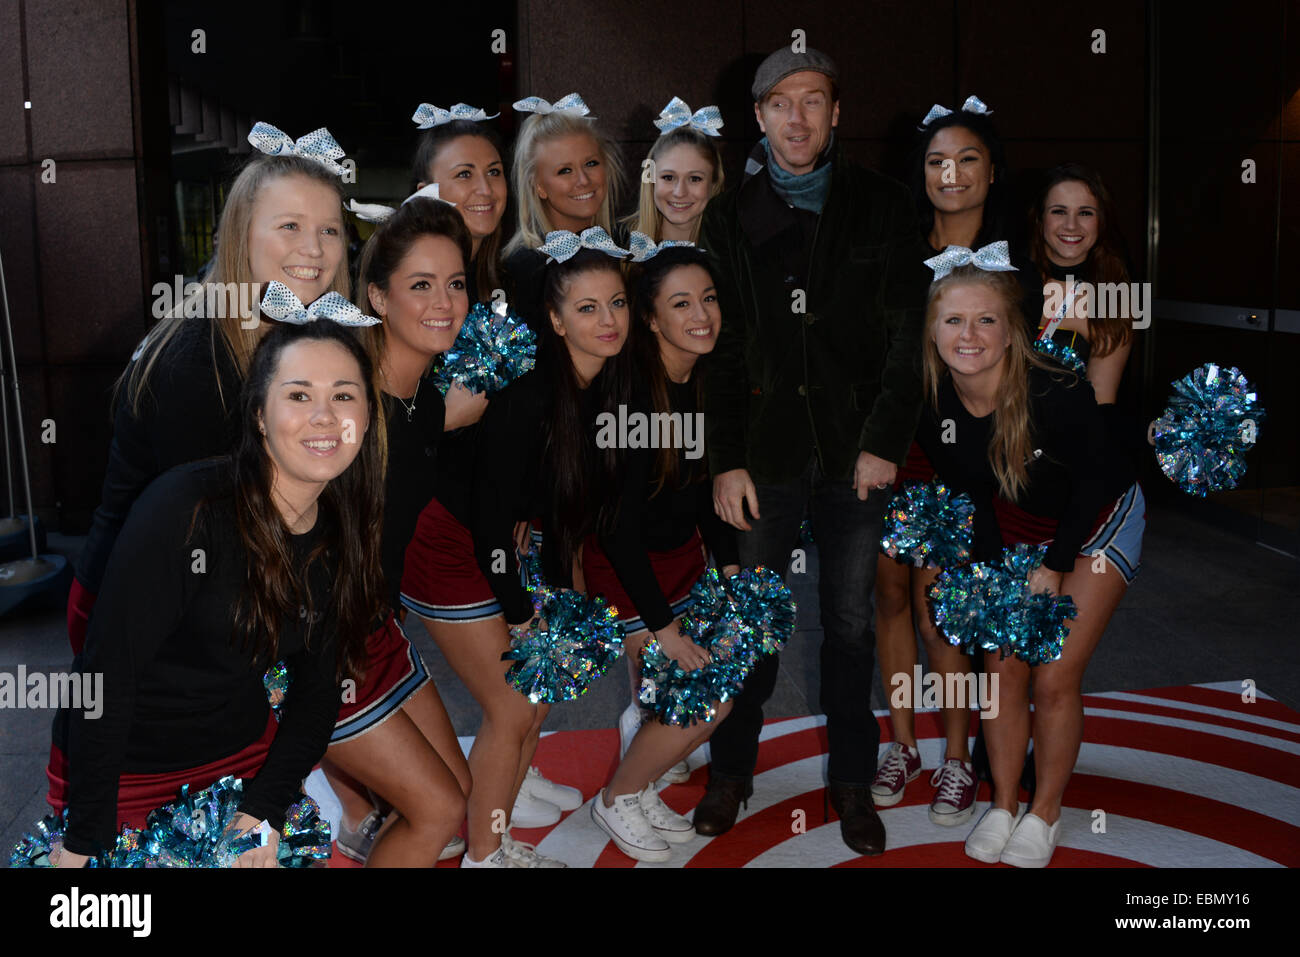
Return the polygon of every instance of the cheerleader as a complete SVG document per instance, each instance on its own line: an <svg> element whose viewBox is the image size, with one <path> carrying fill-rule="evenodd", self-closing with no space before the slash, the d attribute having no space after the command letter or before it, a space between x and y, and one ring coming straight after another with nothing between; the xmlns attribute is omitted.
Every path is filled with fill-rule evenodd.
<svg viewBox="0 0 1300 957"><path fill-rule="evenodd" d="M511 281L514 308L539 334L548 326L543 291L546 257L538 252L549 231L564 230L577 234L595 225L612 235L615 201L623 183L623 168L615 144L595 123L581 97L572 93L553 104L532 96L514 103L515 110L532 114L524 120L515 144L512 177L517 213L517 229L505 250L505 272Z"/></svg>
<svg viewBox="0 0 1300 957"><path fill-rule="evenodd" d="M1009 238L1005 212L1009 180L1003 147L990 119L991 109L973 95L955 112L935 104L921 123L910 162L911 184L920 230L935 255L950 245L973 248ZM877 646L885 688L889 689L891 675L912 676L917 663L916 632L920 633L932 671L946 675L971 671L970 658L944 641L930 619L926 595L939 569L919 568L893 561L879 561L875 586ZM976 771L968 745L970 710L949 703L940 710L946 741L945 757L930 779L933 793L928 815L935 824L953 826L965 823L973 813L977 788ZM890 718L894 740L882 756L870 791L876 807L894 806L903 799L906 785L921 775L922 762L917 745L911 696L906 694L899 705L890 694ZM915 441L895 481L896 492L907 482L929 482L935 472ZM1021 292L1025 308L1035 315L1041 308L1041 289L1031 278ZM1023 279L1033 275L1027 268L1018 273Z"/></svg>
<svg viewBox="0 0 1300 957"><path fill-rule="evenodd" d="M454 204L463 218L472 240L472 259L466 276L470 303L498 299L503 290L502 233L508 193L500 143L491 127L482 124L491 118L481 110L460 103L445 111L423 103L413 118L426 131L421 135L412 173L417 189L433 182L438 185L440 197ZM438 452L442 465L437 471L437 495L445 502L463 500L475 449L476 425L488 403L485 393L472 394L454 384L448 394L446 432ZM518 827L549 826L560 819L562 811L576 809L582 802L580 790L550 781L535 768L529 768L512 811L511 820Z"/></svg>
<svg viewBox="0 0 1300 957"><path fill-rule="evenodd" d="M606 367L616 364L628 331L628 304L618 260L627 255L602 232L585 238L563 233L542 252L562 258L546 270L543 292L549 318L536 366L493 398L480 424L476 456L468 481L449 483L456 496L443 500L443 486L421 516L407 553L402 603L421 617L446 659L482 708L483 720L468 759L474 783L468 806L468 848L461 867L564 867L502 832L502 809L511 807L527 776L548 705L532 703L504 680L511 635L525 635L533 620L532 600L520 580L516 546L518 524L540 516L546 542L541 554L548 583L560 588L573 582L572 564L593 515L593 499L603 489L619 489L616 449L590 462L587 432L599 413L627 402L628 375ZM603 520L608 509L594 509Z"/></svg>
<svg viewBox="0 0 1300 957"><path fill-rule="evenodd" d="M502 225L508 198L507 174L502 158L501 145L496 133L483 122L490 119L482 110L459 103L447 111L422 103L413 118L422 130L412 169L412 193L436 182L440 198L453 204L464 220L471 239L472 253L466 278L469 303L492 298L493 292L502 287Z"/></svg>
<svg viewBox="0 0 1300 957"><path fill-rule="evenodd" d="M929 291L923 362L928 398L917 437L941 479L953 489L970 494L975 505L975 557L996 561L1003 546L1019 542L1047 545L1046 558L1028 579L1032 592L1072 596L1078 611L1058 660L1030 667L1016 657L985 656L985 667L999 679L999 714L984 720L993 779L993 803L966 840L966 854L979 860L1028 867L1046 866L1059 839L1062 798L1082 740L1081 682L1086 666L1113 612L1137 570L1145 521L1131 463L1114 452L1089 382L1040 359L1030 349L1020 308L1020 292L1004 250L982 249L973 255L951 250L931 261L936 277ZM1019 816L1018 783L1031 725L1029 702L1033 691L1033 734L1036 759L1036 791L1026 814Z"/></svg>
<svg viewBox="0 0 1300 957"><path fill-rule="evenodd" d="M240 435L232 457L177 466L159 477L140 495L116 538L79 666L83 674L103 674L105 711L92 721L81 710L58 714L49 770L51 806L69 813L59 866L82 866L90 855L113 850L120 826L143 827L149 810L176 799L182 784L197 792L227 774L245 778L243 798L231 828L242 834L265 820L273 829L268 845L241 854L236 867L273 867L285 810L298 799L300 783L323 752L339 707L339 679L361 667L366 625L377 612L381 594L379 535L382 501L382 457L375 420L379 401L368 356L352 334L329 320L274 327L250 356L242 395L230 397ZM273 719L261 675L277 658L289 661L292 677L279 724Z"/></svg>
<svg viewBox="0 0 1300 957"><path fill-rule="evenodd" d="M331 290L345 297L350 293L342 208L341 166L334 161L344 154L323 129L294 142L273 127L258 123L249 137L255 146L274 155L255 154L231 185L220 220L214 266L193 298L172 308L147 334L118 383L115 396L114 431L101 498L76 567L68 605L69 637L75 653L83 648L88 621L113 545L133 502L153 479L175 465L229 452L234 444L239 390L255 346L271 327L266 318L244 313L247 293L275 281L285 285L301 303L310 304Z"/></svg>
<svg viewBox="0 0 1300 957"><path fill-rule="evenodd" d="M443 398L426 373L435 357L451 347L468 310L466 266L470 256L470 238L459 213L448 204L416 194L390 213L368 240L359 267L358 303L383 319L363 333L380 376L387 457L385 480L382 551L388 608L398 609L405 550L414 532L418 516L434 492L435 466L445 415ZM464 841L458 835L471 785L470 773L447 713L421 659L389 611L366 639L365 676L342 706L323 768L344 810L337 846L343 855L371 866L428 866L464 851ZM372 803L369 794L377 795L397 810L386 818ZM449 394L446 412L459 400L460 390Z"/></svg>
<svg viewBox="0 0 1300 957"><path fill-rule="evenodd" d="M1098 283L1128 284L1129 278L1109 193L1097 172L1078 164L1064 164L1049 172L1039 199L1030 209L1030 255L1045 285L1045 304L1059 303L1056 309L1043 309L1033 347L1060 360L1064 346L1066 363L1076 357L1079 370L1087 377L1109 418L1114 416L1119 387L1133 341L1130 310L1114 316L1106 315L1079 284L1086 283L1095 289Z"/></svg>
<svg viewBox="0 0 1300 957"><path fill-rule="evenodd" d="M714 512L702 445L686 447L688 423L698 421L701 388L695 362L713 350L722 323L713 278L704 255L690 246L654 250L634 272L633 341L639 376L649 383L649 401L640 403L643 411L670 415L684 424L674 443L663 442L658 450L638 449L624 451L624 484L615 528L607 534L587 537L582 562L587 594L602 595L618 608L626 631L625 646L634 676L642 647L652 639L686 671L708 664L709 654L680 632L678 617L688 606L691 587L705 570L706 542L726 577L740 571L734 533ZM695 834L692 822L663 804L654 782L704 743L731 710L731 701L718 705L715 720L681 728L650 720L640 723L640 709L635 703L619 725L622 733L630 722L633 731L624 756L605 789L591 805L592 818L625 854L642 861L667 861L670 843L688 842Z"/></svg>
<svg viewBox="0 0 1300 957"><path fill-rule="evenodd" d="M672 240L694 243L698 241L700 223L707 203L722 191L725 182L717 131L723 125L717 106L707 106L693 113L679 98L674 97L654 123L661 131L643 163L651 175L642 177L637 211L623 222L632 230L641 232L656 242Z"/></svg>

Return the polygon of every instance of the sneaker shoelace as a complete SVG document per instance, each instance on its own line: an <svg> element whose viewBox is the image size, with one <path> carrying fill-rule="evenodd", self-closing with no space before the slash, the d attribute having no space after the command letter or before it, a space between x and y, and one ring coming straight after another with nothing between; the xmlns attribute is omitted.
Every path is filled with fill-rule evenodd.
<svg viewBox="0 0 1300 957"><path fill-rule="evenodd" d="M650 838L653 834L653 828L647 816L646 809L641 806L639 795L637 795L636 800L623 805L616 799L612 808L637 839L645 840Z"/></svg>
<svg viewBox="0 0 1300 957"><path fill-rule="evenodd" d="M945 762L932 776L930 784L940 787L934 801L955 806L962 796L962 791L973 783L973 778L963 765L953 762Z"/></svg>
<svg viewBox="0 0 1300 957"><path fill-rule="evenodd" d="M642 792L639 803L646 819L653 825L656 820L663 822L677 816L662 800L655 789L651 788L648 792Z"/></svg>
<svg viewBox="0 0 1300 957"><path fill-rule="evenodd" d="M878 773L878 781L892 787L906 779L906 767L907 755L902 744L894 743L887 752Z"/></svg>
<svg viewBox="0 0 1300 957"><path fill-rule="evenodd" d="M549 858L545 858L536 851L535 846L514 839L508 834L502 834L502 843L501 848L507 856L526 863L531 866L535 866L544 860L550 860Z"/></svg>

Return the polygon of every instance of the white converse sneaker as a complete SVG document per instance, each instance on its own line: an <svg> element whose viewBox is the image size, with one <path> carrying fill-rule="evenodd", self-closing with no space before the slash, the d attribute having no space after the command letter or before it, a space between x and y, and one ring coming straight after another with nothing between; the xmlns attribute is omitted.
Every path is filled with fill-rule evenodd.
<svg viewBox="0 0 1300 957"><path fill-rule="evenodd" d="M562 815L560 809L553 804L535 796L527 790L524 785L517 796L511 814L510 825L525 828L549 826L559 821Z"/></svg>
<svg viewBox="0 0 1300 957"><path fill-rule="evenodd" d="M646 819L657 834L669 843L684 843L692 840L695 835L693 823L667 806L658 795L656 785L652 784L639 794L640 807Z"/></svg>
<svg viewBox="0 0 1300 957"><path fill-rule="evenodd" d="M618 725L620 736L620 760L624 757L642 723L644 713L638 703L634 701L620 714Z"/></svg>
<svg viewBox="0 0 1300 957"><path fill-rule="evenodd" d="M439 861L447 860L461 855L465 853L467 846L465 839L461 835L455 834L440 854L438 858Z"/></svg>
<svg viewBox="0 0 1300 957"><path fill-rule="evenodd" d="M570 811L578 809L584 802L582 792L576 788L555 783L542 776L536 767L530 766L521 787L521 794L527 792L530 796L548 803L562 811Z"/></svg>
<svg viewBox="0 0 1300 957"><path fill-rule="evenodd" d="M598 793L591 803L591 815L593 820L614 842L622 852L635 859L648 862L663 862L669 860L671 856L668 843L652 827L641 810L638 793L615 796L611 807L605 807L602 794Z"/></svg>
<svg viewBox="0 0 1300 957"><path fill-rule="evenodd" d="M683 760L671 768L661 777L660 781L672 784L678 784L687 782L691 775L687 760Z"/></svg>
<svg viewBox="0 0 1300 957"><path fill-rule="evenodd" d="M533 868L566 868L567 864L561 861L541 855L536 851L535 846L516 840L508 832L501 835L502 844L501 846L507 857L516 862L515 866Z"/></svg>
<svg viewBox="0 0 1300 957"><path fill-rule="evenodd" d="M509 857L502 846L482 861L473 861L469 854L465 853L459 866L463 868L517 868L527 866Z"/></svg>

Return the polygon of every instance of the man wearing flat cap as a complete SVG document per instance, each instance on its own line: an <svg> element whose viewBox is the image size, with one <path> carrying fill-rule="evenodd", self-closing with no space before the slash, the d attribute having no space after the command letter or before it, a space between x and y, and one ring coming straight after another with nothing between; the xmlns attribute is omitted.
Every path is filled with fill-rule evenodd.
<svg viewBox="0 0 1300 957"><path fill-rule="evenodd" d="M879 727L869 704L875 655L871 600L883 516L898 466L906 456L921 409L920 342L929 253L919 237L907 189L893 180L846 161L834 139L840 110L837 67L824 52L780 49L757 69L752 91L762 138L750 156L742 182L708 204L699 244L716 262L722 329L705 378L706 441L717 513L738 529L742 565L787 569L805 516L810 518L819 560L819 600L824 639L821 651L821 709L827 714L829 798L840 817L843 840L859 854L883 853L885 831L870 799L879 743ZM764 705L775 687L780 665L772 654L752 671L732 711L711 737L710 787L694 814L697 832L718 835L733 826L741 803L751 795Z"/></svg>

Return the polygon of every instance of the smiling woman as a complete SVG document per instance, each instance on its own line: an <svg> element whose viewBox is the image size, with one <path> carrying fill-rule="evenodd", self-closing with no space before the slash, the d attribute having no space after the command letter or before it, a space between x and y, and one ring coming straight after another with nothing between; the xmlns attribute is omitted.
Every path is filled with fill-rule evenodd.
<svg viewBox="0 0 1300 957"><path fill-rule="evenodd" d="M192 299L177 306L148 333L120 379L114 399L114 432L101 499L77 565L68 606L69 637L74 650L79 652L110 553L131 505L152 479L175 465L229 452L235 440L235 402L253 350L272 325L240 314L237 302L255 300L238 292L279 280L307 305L329 290L346 296L350 290L343 233L342 190L338 176L322 163L297 155L255 155L236 178L221 216L215 266ZM217 316L208 315L209 302L219 306Z"/></svg>
<svg viewBox="0 0 1300 957"><path fill-rule="evenodd" d="M240 440L231 457L176 467L160 477L142 494L117 539L80 667L84 674L104 674L106 712L96 721L80 710L59 713L49 769L51 806L69 811L63 864L76 866L93 854L110 850L123 824L141 828L150 810L174 799L183 784L196 791L229 774L245 778L243 798L231 828L241 833L265 821L276 830L325 747L339 704L339 678L354 676L362 665L365 624L376 616L382 595L377 527L382 506L380 449L374 424L379 402L369 359L352 333L328 321L275 327L254 352L240 403ZM292 678L279 724L272 716L260 675L280 658L290 666ZM276 866L274 833L269 845L243 853L235 866Z"/></svg>

